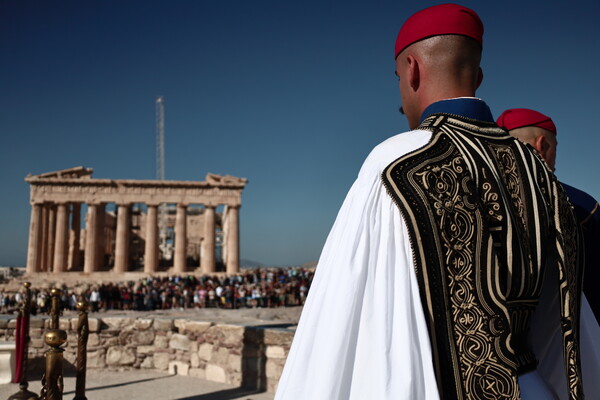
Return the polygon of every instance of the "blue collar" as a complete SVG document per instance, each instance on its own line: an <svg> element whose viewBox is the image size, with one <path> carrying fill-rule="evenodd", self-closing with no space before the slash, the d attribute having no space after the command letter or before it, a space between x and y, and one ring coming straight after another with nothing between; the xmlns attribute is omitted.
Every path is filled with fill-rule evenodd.
<svg viewBox="0 0 600 400"><path fill-rule="evenodd" d="M482 100L477 98L456 98L454 99L443 100L430 104L424 111L421 117L420 123L427 117L433 114L442 113L452 114L486 122L494 122L494 120L490 110L486 103Z"/></svg>

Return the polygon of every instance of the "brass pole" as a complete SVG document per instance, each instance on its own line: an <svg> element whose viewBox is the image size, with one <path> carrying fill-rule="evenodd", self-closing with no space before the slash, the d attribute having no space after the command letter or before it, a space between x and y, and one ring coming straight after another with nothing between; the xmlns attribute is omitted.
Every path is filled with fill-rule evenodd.
<svg viewBox="0 0 600 400"><path fill-rule="evenodd" d="M28 358L28 346L30 341L29 326L31 308L31 289L30 291L31 283L29 282L24 282L25 292L23 307L20 311L23 319L22 326L25 326L27 330L25 333L25 341L23 349L21 368L21 377L19 385L20 391L10 396L7 400L25 400L38 399L38 396L34 393L28 390L27 372Z"/></svg>
<svg viewBox="0 0 600 400"><path fill-rule="evenodd" d="M42 388L40 400L62 400L63 384L63 349L60 347L66 342L67 336L65 330L59 330L59 319L61 312L60 298L61 290L54 287L51 291L51 310L50 315L51 317L50 328L44 336L44 341L50 348L45 352L46 364L45 374L42 379Z"/></svg>
<svg viewBox="0 0 600 400"><path fill-rule="evenodd" d="M41 399L46 400L62 400L63 386L63 349L60 347L67 341L67 335L64 330L52 329L44 335L44 342L51 348L45 352L46 362L46 366L45 375L42 382L43 385L42 390Z"/></svg>
<svg viewBox="0 0 600 400"><path fill-rule="evenodd" d="M88 303L84 300L78 302L76 307L79 312L78 327L77 326L78 337L78 341L76 365L77 371L75 396L73 400L87 400L85 393L86 374L87 352L87 345L89 333L88 312Z"/></svg>
<svg viewBox="0 0 600 400"><path fill-rule="evenodd" d="M59 326L59 319L61 312L61 307L60 300L61 290L57 288L53 288L51 291L52 300L51 307L51 320L50 329L58 330Z"/></svg>

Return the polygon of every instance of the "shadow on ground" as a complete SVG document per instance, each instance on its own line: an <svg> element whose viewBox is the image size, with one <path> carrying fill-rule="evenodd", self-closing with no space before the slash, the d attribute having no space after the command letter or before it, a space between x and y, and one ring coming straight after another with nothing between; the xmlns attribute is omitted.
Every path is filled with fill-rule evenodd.
<svg viewBox="0 0 600 400"><path fill-rule="evenodd" d="M228 400L237 399L243 396L249 396L261 393L264 391L260 391L239 387L241 388L228 389L200 395L180 398L176 400Z"/></svg>
<svg viewBox="0 0 600 400"><path fill-rule="evenodd" d="M159 380L169 378L173 375L167 375L159 377L143 379L108 385L103 386L89 387L85 388L86 393L89 392L106 389L113 388L123 387L140 383ZM64 396L72 394L76 394L74 390L72 391L64 392L63 395Z"/></svg>

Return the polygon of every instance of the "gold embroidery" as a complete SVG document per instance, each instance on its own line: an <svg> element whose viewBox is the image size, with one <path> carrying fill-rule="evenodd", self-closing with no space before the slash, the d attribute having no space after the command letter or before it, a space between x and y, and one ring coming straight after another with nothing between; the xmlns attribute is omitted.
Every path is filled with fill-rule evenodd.
<svg viewBox="0 0 600 400"><path fill-rule="evenodd" d="M528 349L525 337L541 288L542 267L545 263L546 238L553 224L551 215L546 207L557 211L556 224L562 226L566 234L557 238L565 253L564 265L559 266L561 273L561 298L568 310L563 317L566 364L572 400L580 399L581 387L576 332L568 326L578 326L573 319L577 312L575 299L578 293L575 254L578 237L568 222L560 219L571 211L557 208L568 203L556 197L555 179L535 156L525 159L517 155L517 148L525 154L530 153L504 132L493 125L483 128L468 122L436 114L425 120L421 128L434 132L429 144L397 160L386 168L382 176L388 191L399 207L409 230L417 275L429 326L440 390L447 399L516 400L520 398L516 370L535 366L535 358ZM524 187L521 182L524 174L537 180L531 187Z"/></svg>

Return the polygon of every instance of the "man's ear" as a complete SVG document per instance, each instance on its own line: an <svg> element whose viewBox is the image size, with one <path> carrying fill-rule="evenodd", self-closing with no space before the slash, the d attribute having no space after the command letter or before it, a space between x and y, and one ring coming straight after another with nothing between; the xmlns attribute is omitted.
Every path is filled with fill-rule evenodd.
<svg viewBox="0 0 600 400"><path fill-rule="evenodd" d="M477 77L476 89L478 89L481 84L483 80L483 72L481 67L479 67L478 78Z"/></svg>
<svg viewBox="0 0 600 400"><path fill-rule="evenodd" d="M409 78L409 86L416 92L420 85L420 69L418 61L412 55L408 55L407 58Z"/></svg>
<svg viewBox="0 0 600 400"><path fill-rule="evenodd" d="M535 138L532 144L533 146L542 157L542 158L546 159L547 151L549 147L549 145L547 142L546 138L542 135L540 135Z"/></svg>

